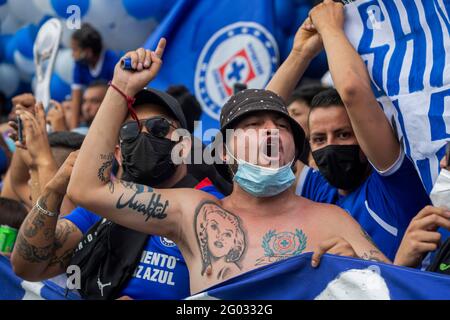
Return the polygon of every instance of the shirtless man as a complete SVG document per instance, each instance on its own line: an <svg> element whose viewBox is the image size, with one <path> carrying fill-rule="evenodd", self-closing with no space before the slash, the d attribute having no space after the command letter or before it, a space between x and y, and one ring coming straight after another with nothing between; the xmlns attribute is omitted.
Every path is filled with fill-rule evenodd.
<svg viewBox="0 0 450 320"><path fill-rule="evenodd" d="M336 206L316 203L295 195L292 185L295 179L291 167L302 150L304 135L303 130L289 115L282 99L272 92L264 90L246 90L231 98L222 110L221 129L241 129L241 139L235 136L229 140L223 157L226 161L239 156L237 150L245 150L245 160L251 155L259 152L248 146L247 131L261 133L262 140L255 144L268 143L274 131L279 140L278 155L275 160L279 163L279 168L266 168L274 162L259 161L251 164L238 157L238 164L229 166L235 174L232 194L221 201L202 191L188 189L160 190L132 183L117 181L113 182L98 178L99 170L104 170L113 153L121 125L127 114L127 101L156 77L162 63L161 59L165 46L165 39L161 39L156 50L152 52L141 48L127 53L137 71L131 72L122 70L118 64L110 87L85 140L75 165L68 188L68 195L75 203L119 224L138 231L170 238L179 246L189 268L191 293L196 293L229 278L269 263L307 252L313 252L312 265L317 266L320 258L325 252L388 262L387 258L379 251L354 219ZM102 177L110 176L106 172Z"/></svg>

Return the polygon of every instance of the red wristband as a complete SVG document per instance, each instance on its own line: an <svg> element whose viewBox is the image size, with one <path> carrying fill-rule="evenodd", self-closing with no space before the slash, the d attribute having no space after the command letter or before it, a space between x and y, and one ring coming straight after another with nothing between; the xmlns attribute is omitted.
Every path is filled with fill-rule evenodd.
<svg viewBox="0 0 450 320"><path fill-rule="evenodd" d="M134 120L138 122L140 128L140 123L136 113L133 107L133 105L136 100L136 98L126 95L123 91L113 84L112 81L109 81L108 85L112 87L114 89L121 95L123 96L127 103L127 107L129 111L131 116Z"/></svg>

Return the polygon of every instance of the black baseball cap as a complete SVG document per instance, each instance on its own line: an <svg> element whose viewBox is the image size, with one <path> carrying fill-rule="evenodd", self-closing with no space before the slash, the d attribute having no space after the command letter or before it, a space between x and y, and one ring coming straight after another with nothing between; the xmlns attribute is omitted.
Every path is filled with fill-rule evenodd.
<svg viewBox="0 0 450 320"><path fill-rule="evenodd" d="M187 122L181 107L177 100L169 94L165 92L150 88L144 88L135 95L135 101L132 107L137 107L144 104L153 104L161 106L167 108L174 117L180 124L181 128L187 129Z"/></svg>
<svg viewBox="0 0 450 320"><path fill-rule="evenodd" d="M225 137L226 129L230 129L234 127L238 121L248 116L252 113L263 111L269 111L277 113L284 117L289 122L295 143L296 149L296 159L298 159L304 150L305 142L305 134L302 128L288 113L287 107L282 98L272 91L261 89L245 89L230 97L221 110L220 121L220 130L224 138Z"/></svg>

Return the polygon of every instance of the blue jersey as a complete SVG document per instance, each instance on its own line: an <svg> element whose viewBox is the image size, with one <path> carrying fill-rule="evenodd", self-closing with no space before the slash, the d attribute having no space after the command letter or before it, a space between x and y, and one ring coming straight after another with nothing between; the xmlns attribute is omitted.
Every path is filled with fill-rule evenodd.
<svg viewBox="0 0 450 320"><path fill-rule="evenodd" d="M182 299L190 295L189 272L185 261L180 251L174 242L164 237L149 235L147 242L142 253L140 261L131 278L120 294L120 296L128 296L134 299L153 300L175 300ZM78 207L64 218L75 224L84 235L95 223L103 218L83 208ZM224 198L212 185L206 185L202 182L197 189L210 193L219 198Z"/></svg>
<svg viewBox="0 0 450 320"><path fill-rule="evenodd" d="M393 260L406 230L410 222L421 209L430 204L430 200L419 176L412 162L402 151L400 157L391 168L383 172L379 172L374 169L367 179L363 182L361 186L347 196L339 196L337 188L331 186L319 172L306 166L300 176L296 192L297 194L314 201L324 203L335 204L348 212L372 238L378 247L389 259Z"/></svg>
<svg viewBox="0 0 450 320"><path fill-rule="evenodd" d="M107 50L102 53L98 62L96 66L92 70L88 65L78 62L75 63L73 75L73 80L72 89L80 89L88 86L93 82L98 80L107 81L105 82L112 80L115 66L120 58L111 50Z"/></svg>

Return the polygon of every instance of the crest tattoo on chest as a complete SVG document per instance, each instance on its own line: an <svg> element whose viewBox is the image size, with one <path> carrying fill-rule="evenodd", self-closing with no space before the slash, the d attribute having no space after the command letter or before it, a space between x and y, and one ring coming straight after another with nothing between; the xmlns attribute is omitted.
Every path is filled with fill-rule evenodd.
<svg viewBox="0 0 450 320"><path fill-rule="evenodd" d="M283 260L293 256L301 254L305 250L307 243L307 235L301 230L295 228L295 232L276 232L276 230L270 230L262 237L262 247L264 250L264 256L257 259L255 266L261 266Z"/></svg>

